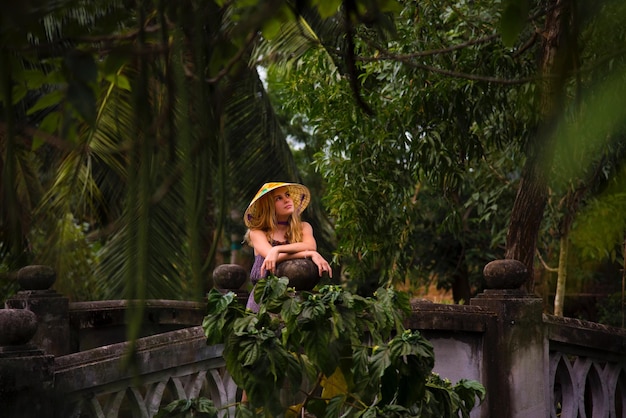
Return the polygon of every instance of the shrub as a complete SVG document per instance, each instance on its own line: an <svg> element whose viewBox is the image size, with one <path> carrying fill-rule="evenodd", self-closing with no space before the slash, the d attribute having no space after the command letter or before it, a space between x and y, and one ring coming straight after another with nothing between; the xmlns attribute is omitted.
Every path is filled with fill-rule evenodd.
<svg viewBox="0 0 626 418"><path fill-rule="evenodd" d="M454 384L433 373L434 348L419 332L405 329L402 322L410 310L408 295L389 288L379 288L372 297L362 297L351 293L336 285L321 286L317 292L296 292L288 286L288 278L271 277L260 281L255 288L255 298L261 303L258 314L244 309L232 293L223 294L213 289L208 295L208 312L202 324L208 344L223 344L226 367L236 383L246 392L248 403L237 405L237 416L301 416L305 410L309 417L450 417L467 416L476 403L484 399L486 389L476 381L462 380Z"/></svg>

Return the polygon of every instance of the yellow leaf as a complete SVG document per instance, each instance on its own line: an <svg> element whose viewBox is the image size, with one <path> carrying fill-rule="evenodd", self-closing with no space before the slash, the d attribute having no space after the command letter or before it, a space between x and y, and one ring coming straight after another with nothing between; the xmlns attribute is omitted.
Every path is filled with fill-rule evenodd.
<svg viewBox="0 0 626 418"><path fill-rule="evenodd" d="M300 417L301 411L303 407L303 404L296 404L298 405L293 405L289 406L285 414L285 418L296 418Z"/></svg>
<svg viewBox="0 0 626 418"><path fill-rule="evenodd" d="M337 368L330 377L324 376L319 384L323 387L322 394L322 399L330 399L336 396L346 394L348 390L347 385L345 378L341 370Z"/></svg>

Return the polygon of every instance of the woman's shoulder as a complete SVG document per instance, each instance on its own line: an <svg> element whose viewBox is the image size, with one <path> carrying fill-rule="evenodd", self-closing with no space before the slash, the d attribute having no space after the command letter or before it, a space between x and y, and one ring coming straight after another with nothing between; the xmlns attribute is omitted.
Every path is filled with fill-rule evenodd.
<svg viewBox="0 0 626 418"><path fill-rule="evenodd" d="M253 247L260 245L263 242L269 242L268 236L267 236L266 232L260 229L250 229L248 233L249 239L249 244Z"/></svg>

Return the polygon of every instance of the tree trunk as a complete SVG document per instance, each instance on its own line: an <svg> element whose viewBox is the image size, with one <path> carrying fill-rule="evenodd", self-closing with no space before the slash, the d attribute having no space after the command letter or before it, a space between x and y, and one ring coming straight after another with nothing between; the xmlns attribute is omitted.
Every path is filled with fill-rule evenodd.
<svg viewBox="0 0 626 418"><path fill-rule="evenodd" d="M525 264L529 272L529 281L526 285L528 291L532 291L534 284L533 264L538 233L543 216L546 200L547 183L545 177L536 172L541 169L529 159L525 166L512 212L508 231L505 258L518 260Z"/></svg>
<svg viewBox="0 0 626 418"><path fill-rule="evenodd" d="M468 274L466 273L457 272L453 274L454 281L453 282L452 289L453 299L455 304L468 304L471 297L471 292Z"/></svg>
<svg viewBox="0 0 626 418"><path fill-rule="evenodd" d="M567 278L567 262L569 246L569 240L567 235L562 235L560 239L560 245L559 260L556 290L554 304L554 315L562 317L563 315L564 298Z"/></svg>
<svg viewBox="0 0 626 418"><path fill-rule="evenodd" d="M554 304L554 315L559 316L563 316L564 299L566 286L569 245L569 236L571 228L584 196L592 189L594 184L602 181L603 177L600 175L602 164L598 164L598 168L595 172L589 179L574 190L567 193L558 207L563 214L559 226L559 247L560 245L557 281Z"/></svg>
<svg viewBox="0 0 626 418"><path fill-rule="evenodd" d="M540 115L540 124L536 133L529 141L526 152L527 157L513 209L507 234L505 258L519 260L528 267L529 277L526 287L528 291L532 291L534 286L534 258L538 233L542 220L547 197L547 180L553 158L553 150L555 141L554 128L561 108L564 79L564 62L568 52L569 17L571 12L571 0L553 0L546 6L548 10L542 38L542 48L539 72L542 78L539 91Z"/></svg>

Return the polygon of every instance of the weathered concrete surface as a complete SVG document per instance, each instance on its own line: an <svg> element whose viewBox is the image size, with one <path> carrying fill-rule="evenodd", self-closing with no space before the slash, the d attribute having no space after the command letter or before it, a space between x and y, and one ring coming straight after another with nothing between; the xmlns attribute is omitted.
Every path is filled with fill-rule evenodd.
<svg viewBox="0 0 626 418"><path fill-rule="evenodd" d="M245 284L248 279L248 273L242 266L235 264L223 264L216 267L213 272L213 282L214 286L221 289L236 290L240 289Z"/></svg>
<svg viewBox="0 0 626 418"><path fill-rule="evenodd" d="M70 320L72 352L82 351L97 347L126 341L126 333L127 311L132 301L120 300L71 303L69 315ZM142 324L138 337L145 337L157 334L200 325L206 313L206 304L200 302L165 300L144 300Z"/></svg>
<svg viewBox="0 0 626 418"><path fill-rule="evenodd" d="M48 354L58 356L70 353L70 333L68 312L69 308L69 299L48 288L56 281L56 273L49 266L34 265L22 268L18 272L18 281L23 290L7 300L5 304L6 308L29 310L36 315L39 326L31 341Z"/></svg>
<svg viewBox="0 0 626 418"><path fill-rule="evenodd" d="M276 276L281 277L287 277L289 280L289 286L293 287L298 291L307 291L311 290L320 282L321 278L319 274L318 268L312 260L308 259L294 259L279 263L276 269Z"/></svg>
<svg viewBox="0 0 626 418"><path fill-rule="evenodd" d="M489 416L527 418L550 417L549 403L545 367L540 365L548 364L542 321L542 300L518 288L526 281L528 272L523 264L515 260L498 260L485 266L486 280L488 275L491 288L470 301L471 306L480 306L494 313L496 317L495 326L487 329L484 338L484 350L483 355L486 360L486 375Z"/></svg>
<svg viewBox="0 0 626 418"><path fill-rule="evenodd" d="M54 357L46 354L30 345L25 346L13 347L13 350L6 350L0 353L0 416L8 418L49 418L53 417Z"/></svg>
<svg viewBox="0 0 626 418"><path fill-rule="evenodd" d="M6 346L20 346L28 343L36 333L38 325L36 315L29 310L23 309L0 309L0 322L1 326L0 341L0 350Z"/></svg>
<svg viewBox="0 0 626 418"><path fill-rule="evenodd" d="M460 379L474 379L483 384L488 392L486 401L470 413L472 418L504 417L523 418L558 416L592 416L584 409L593 404L593 416L612 416L626 401L622 388L626 361L626 331L584 321L542 314L541 300L516 287L520 277L506 278L498 274L522 274L513 261L493 263L487 271L493 286L470 301L470 305L448 305L416 300L412 304L412 312L404 326L423 333L435 349L435 371L454 382ZM82 396L90 402L100 395L123 398L133 381L133 370L123 368L124 360L132 344L116 340L125 338L127 301L107 301L70 304L69 313L72 335L92 335L97 348L53 358L23 337L18 345L0 347L0 416L48 418L45 408L50 404L50 393ZM156 388L176 388L175 395L185 397L187 380L197 387L207 381L194 380L210 369L212 382L220 382L213 391L227 405L235 398L234 382L224 380L221 346L207 346L200 324L205 313L204 302L146 301L142 332L147 333L137 343L134 355L141 367L142 377ZM31 290L22 292L18 302L38 308L35 301L57 298L47 290ZM133 397L132 402L149 402L143 396ZM52 319L44 315L36 315L38 321ZM55 328L45 328L46 332L55 333ZM172 332L169 327L181 329Z"/></svg>

